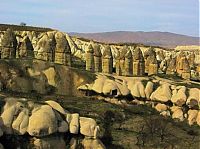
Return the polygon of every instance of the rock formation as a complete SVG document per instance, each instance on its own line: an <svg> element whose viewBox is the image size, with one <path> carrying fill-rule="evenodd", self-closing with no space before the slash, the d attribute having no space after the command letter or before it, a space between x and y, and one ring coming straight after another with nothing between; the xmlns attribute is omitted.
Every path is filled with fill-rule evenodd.
<svg viewBox="0 0 200 149"><path fill-rule="evenodd" d="M169 74L174 75L176 72L176 66L175 68L176 64L176 58L172 58L168 66L167 67L166 74Z"/></svg>
<svg viewBox="0 0 200 149"><path fill-rule="evenodd" d="M68 132L75 134L81 133L83 135L94 139L98 138L100 129L95 120L91 118L84 117L80 117L78 113L71 114L61 107L59 103L50 100L43 103L36 103L32 101L28 101L27 99L23 98L12 98L10 97L5 99L5 104L3 107L3 111L1 115L2 121L1 126L3 133L8 134L24 135L26 133L37 138L39 138L60 132ZM29 112L31 114L29 117Z"/></svg>
<svg viewBox="0 0 200 149"><path fill-rule="evenodd" d="M133 72L133 61L131 49L130 51L129 49L125 55L124 70L124 75L127 76L132 76Z"/></svg>
<svg viewBox="0 0 200 149"><path fill-rule="evenodd" d="M38 60L39 59L52 62L54 59L54 51L55 46L52 45L55 45L55 40L49 38L47 34L44 34L40 40L38 42L35 52L35 56Z"/></svg>
<svg viewBox="0 0 200 149"><path fill-rule="evenodd" d="M185 79L190 79L190 68L189 63L184 53L180 53L178 57L177 58L177 63L176 67L177 73L178 75Z"/></svg>
<svg viewBox="0 0 200 149"><path fill-rule="evenodd" d="M190 55L189 53L188 60L190 68L194 68L195 64L195 53L193 51Z"/></svg>
<svg viewBox="0 0 200 149"><path fill-rule="evenodd" d="M102 57L102 72L105 73L111 74L112 73L113 65L113 58L110 46L108 44L106 47L105 45L105 50Z"/></svg>
<svg viewBox="0 0 200 149"><path fill-rule="evenodd" d="M153 48L149 48L147 51L146 50L144 54L145 60L145 73L149 74L147 75L151 75L155 74L155 76L158 72L158 63L156 57L156 53Z"/></svg>
<svg viewBox="0 0 200 149"><path fill-rule="evenodd" d="M133 55L133 75L136 76L143 76L145 72L145 68L144 57L143 58L142 52L140 48L136 47L134 52Z"/></svg>
<svg viewBox="0 0 200 149"><path fill-rule="evenodd" d="M118 51L116 58L116 74L122 76L120 75L125 75L125 70L126 72L125 67L125 56L127 52L128 48L127 50L127 46L122 47L124 48L118 49L117 53Z"/></svg>
<svg viewBox="0 0 200 149"><path fill-rule="evenodd" d="M33 58L34 56L33 50L34 50L31 42L28 36L25 36L20 43L18 48L17 51L16 58Z"/></svg>
<svg viewBox="0 0 200 149"><path fill-rule="evenodd" d="M71 66L71 51L67 40L66 39L65 35L62 33L61 32L57 32L55 35L56 44L55 53L55 63L62 64L64 65Z"/></svg>
<svg viewBox="0 0 200 149"><path fill-rule="evenodd" d="M86 64L86 70L89 71L94 72L94 66L95 68L94 63L94 50L91 44L87 47L89 48L87 49L85 54Z"/></svg>
<svg viewBox="0 0 200 149"><path fill-rule="evenodd" d="M5 59L10 58L16 58L16 54L17 42L15 34L11 29L7 29L5 33L4 34L3 38L1 42L1 47L2 45L1 52L1 58Z"/></svg>
<svg viewBox="0 0 200 149"><path fill-rule="evenodd" d="M100 48L100 45L96 44L93 44L94 54L94 71L97 72L102 72L102 56Z"/></svg>

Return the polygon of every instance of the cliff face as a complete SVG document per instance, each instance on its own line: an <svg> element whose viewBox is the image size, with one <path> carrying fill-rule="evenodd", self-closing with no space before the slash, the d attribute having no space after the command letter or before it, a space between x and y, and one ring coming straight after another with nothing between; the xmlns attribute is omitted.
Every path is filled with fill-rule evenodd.
<svg viewBox="0 0 200 149"><path fill-rule="evenodd" d="M83 83L87 83L92 81L96 77L91 74L90 75L83 71L68 67L63 65L59 65L39 60L10 60L6 62L2 59L0 62L0 72L2 73L0 79L2 90L7 90L17 92L25 93L29 94L30 93L35 93L47 95L55 94L59 95L78 96L81 94L77 91L77 87L81 85Z"/></svg>

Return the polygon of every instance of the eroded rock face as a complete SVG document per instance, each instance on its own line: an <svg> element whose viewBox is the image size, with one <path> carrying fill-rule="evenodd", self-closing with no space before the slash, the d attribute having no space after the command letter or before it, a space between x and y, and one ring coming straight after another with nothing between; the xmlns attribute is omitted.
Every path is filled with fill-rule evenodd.
<svg viewBox="0 0 200 149"><path fill-rule="evenodd" d="M7 134L13 134L13 130L12 128L13 120L14 122L20 112L24 106L22 103L17 101L18 100L12 99L10 99L12 100L5 106L3 111L1 115L2 121L2 126L1 126L4 133ZM22 124L22 119L20 118L21 120L16 120L21 122L19 122L19 126L18 130L20 130L20 126L21 126L21 131L23 132L24 125ZM23 121L26 121L26 118L24 117L25 119Z"/></svg>
<svg viewBox="0 0 200 149"><path fill-rule="evenodd" d="M50 106L46 105L43 105L37 110L33 112L29 119L28 132L31 136L44 136L49 135L53 133L57 132L57 119L53 110Z"/></svg>
<svg viewBox="0 0 200 149"><path fill-rule="evenodd" d="M154 85L153 82L149 81L148 81L146 86L145 89L145 94L147 99L150 99L150 95L152 94L154 87L153 89Z"/></svg>
<svg viewBox="0 0 200 149"><path fill-rule="evenodd" d="M176 72L176 66L175 68L176 64L176 60L177 59L174 58L170 59L170 61L169 65L168 65L166 70L166 74L175 74Z"/></svg>
<svg viewBox="0 0 200 149"><path fill-rule="evenodd" d="M184 119L184 114L182 108L177 106L174 106L170 108L172 112L172 118L174 119L178 119L179 121L183 121Z"/></svg>
<svg viewBox="0 0 200 149"><path fill-rule="evenodd" d="M143 76L145 72L145 67L144 58L142 52L140 48L136 47L135 51L134 49L133 58L133 75L136 76Z"/></svg>
<svg viewBox="0 0 200 149"><path fill-rule="evenodd" d="M111 74L112 73L113 65L113 58L110 46L107 45L105 48L105 50L102 57L102 72L105 73Z"/></svg>
<svg viewBox="0 0 200 149"><path fill-rule="evenodd" d="M169 108L164 104L158 103L155 107L155 108L158 112L162 112L167 110Z"/></svg>
<svg viewBox="0 0 200 149"><path fill-rule="evenodd" d="M145 51L144 55L145 59L145 73L149 73L147 74L150 75L157 74L158 72L158 63L156 57L156 53L152 47L150 48L146 51Z"/></svg>
<svg viewBox="0 0 200 149"><path fill-rule="evenodd" d="M128 50L127 48L127 53L125 55L124 70L125 71L124 74L126 76L132 76L133 72L133 63L132 54L131 50Z"/></svg>
<svg viewBox="0 0 200 149"><path fill-rule="evenodd" d="M64 115L66 114L66 110L59 104L56 102L52 100L49 100L44 102L47 103L50 107Z"/></svg>
<svg viewBox="0 0 200 149"><path fill-rule="evenodd" d="M181 86L180 89L179 88L176 94L175 92L172 96L171 101L178 106L181 106L186 103L186 98L187 100L186 93L186 87L185 86Z"/></svg>
<svg viewBox="0 0 200 149"><path fill-rule="evenodd" d="M94 54L94 71L97 72L102 72L102 55L100 47L101 46L97 44L93 44Z"/></svg>
<svg viewBox="0 0 200 149"><path fill-rule="evenodd" d="M146 97L145 94L145 90L144 86L141 81L139 81L134 84L132 89L131 90L131 95L134 97L141 98L145 98Z"/></svg>
<svg viewBox="0 0 200 149"><path fill-rule="evenodd" d="M86 137L97 138L98 136L99 130L99 126L97 126L96 121L93 119L84 117L80 117L80 133L86 136Z"/></svg>
<svg viewBox="0 0 200 149"><path fill-rule="evenodd" d="M67 66L71 66L71 52L68 41L66 39L65 35L62 33L61 32L57 32L55 35L56 44L55 53L55 63L67 65Z"/></svg>
<svg viewBox="0 0 200 149"><path fill-rule="evenodd" d="M177 62L176 68L178 75L185 79L190 79L190 68L189 63L184 53L180 53L176 60Z"/></svg>
<svg viewBox="0 0 200 149"><path fill-rule="evenodd" d="M1 52L1 58L3 59L7 58L5 59L10 58L15 58L16 56L17 41L16 38L15 34L11 29L7 29L5 33L4 34L3 38L1 42L2 47Z"/></svg>
<svg viewBox="0 0 200 149"><path fill-rule="evenodd" d="M15 120L13 121L12 126L14 133L15 134L23 135L27 132L29 121L29 110L25 108L19 113L19 114Z"/></svg>
<svg viewBox="0 0 200 149"><path fill-rule="evenodd" d="M150 99L153 100L157 101L164 102L170 101L172 95L171 92L170 85L166 83L162 84L160 85L162 86L160 86L151 94Z"/></svg>
<svg viewBox="0 0 200 149"><path fill-rule="evenodd" d="M196 123L196 121L198 114L198 110L191 110L191 108L188 112L188 121L189 125L194 125L192 124Z"/></svg>
<svg viewBox="0 0 200 149"><path fill-rule="evenodd" d="M66 121L67 121L69 125L69 129L70 133L74 134L78 134L80 126L79 121L79 114L77 113L73 113L75 114L67 114L66 117Z"/></svg>
<svg viewBox="0 0 200 149"><path fill-rule="evenodd" d="M86 70L93 72L94 72L94 50L91 44L90 44L85 54L86 60Z"/></svg>
<svg viewBox="0 0 200 149"><path fill-rule="evenodd" d="M26 36L22 39L21 43L20 43L18 48L16 57L23 58L33 58L34 57L34 53L33 50L34 50L31 42L28 36Z"/></svg>
<svg viewBox="0 0 200 149"><path fill-rule="evenodd" d="M104 95L108 95L109 97L109 95L118 96L120 95L120 92L118 87L116 83L115 82L115 81L107 79L106 79L104 83L103 90L102 90Z"/></svg>
<svg viewBox="0 0 200 149"><path fill-rule="evenodd" d="M200 107L200 90L197 88L191 88L189 91L189 96L186 103L190 108L196 108Z"/></svg>
<svg viewBox="0 0 200 149"><path fill-rule="evenodd" d="M38 59L39 59L52 62L53 60L54 62L55 52L55 40L54 36L50 37L49 38L47 34L45 34L41 37L43 38L40 38L35 49L34 48L35 53L35 57Z"/></svg>

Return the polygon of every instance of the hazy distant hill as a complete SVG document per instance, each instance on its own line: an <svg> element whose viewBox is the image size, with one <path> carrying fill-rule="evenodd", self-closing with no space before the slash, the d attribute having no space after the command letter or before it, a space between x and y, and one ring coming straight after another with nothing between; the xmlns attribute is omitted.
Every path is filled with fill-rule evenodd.
<svg viewBox="0 0 200 149"><path fill-rule="evenodd" d="M116 32L112 32L92 33L69 33L70 35L77 36L81 37L95 40L101 42L122 43L126 42L127 43L141 43L147 45L161 46L166 47L170 47L172 48L177 46L178 45L199 45L199 39L198 37L194 37L183 35L166 32L156 32L158 31L152 32L137 32L121 31L117 31Z"/></svg>

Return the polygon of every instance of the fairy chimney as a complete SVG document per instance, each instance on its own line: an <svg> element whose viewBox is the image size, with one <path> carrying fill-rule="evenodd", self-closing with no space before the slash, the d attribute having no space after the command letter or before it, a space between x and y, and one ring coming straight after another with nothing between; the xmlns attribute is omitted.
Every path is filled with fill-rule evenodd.
<svg viewBox="0 0 200 149"><path fill-rule="evenodd" d="M169 64L168 66L167 64L167 67L166 74L174 75L176 72L176 58L171 58Z"/></svg>
<svg viewBox="0 0 200 149"><path fill-rule="evenodd" d="M189 64L190 68L194 68L195 66L195 55L193 51L189 56L188 59Z"/></svg>
<svg viewBox="0 0 200 149"><path fill-rule="evenodd" d="M25 36L19 44L18 51L17 49L17 54L19 58L33 58L34 57L33 48L32 44L28 36Z"/></svg>
<svg viewBox="0 0 200 149"><path fill-rule="evenodd" d="M180 73L178 75L182 77L184 79L190 79L191 75L190 77L190 68L189 63L186 57L185 56L181 58L178 64L179 66L180 64L180 66L177 72Z"/></svg>
<svg viewBox="0 0 200 149"><path fill-rule="evenodd" d="M156 53L152 47L151 47L144 53L145 61L145 73L147 73L149 75L157 74L158 72L158 63L156 57Z"/></svg>
<svg viewBox="0 0 200 149"><path fill-rule="evenodd" d="M126 76L132 76L133 74L133 61L131 49L130 51L129 49L125 55L125 59L124 66L125 70L123 71L125 71L124 74Z"/></svg>
<svg viewBox="0 0 200 149"><path fill-rule="evenodd" d="M55 51L55 63L61 64L69 66L71 66L71 52L70 47L65 35L63 33L59 32L58 31L55 35L56 44Z"/></svg>
<svg viewBox="0 0 200 149"><path fill-rule="evenodd" d="M94 53L94 71L97 72L102 72L102 56L101 52L100 45L96 44L93 45Z"/></svg>
<svg viewBox="0 0 200 149"><path fill-rule="evenodd" d="M113 64L113 58L110 46L108 44L106 47L105 45L105 50L102 57L102 71L103 73L107 73L112 74Z"/></svg>
<svg viewBox="0 0 200 149"><path fill-rule="evenodd" d="M90 44L87 49L85 54L86 64L86 70L89 71L94 72L94 50L91 44Z"/></svg>
<svg viewBox="0 0 200 149"><path fill-rule="evenodd" d="M54 44L52 43L53 41L50 39L49 38L47 34L44 34L40 40L38 42L38 49L36 54L35 55L37 59L39 59L47 61L53 62L54 57L53 55L53 51L55 50L54 48L56 47L51 46ZM54 42L55 43L55 40Z"/></svg>
<svg viewBox="0 0 200 149"><path fill-rule="evenodd" d="M1 42L2 47L1 48L1 58L5 59L8 58L15 58L16 56L17 41L16 38L15 34L12 30L8 28L4 34L3 38Z"/></svg>
<svg viewBox="0 0 200 149"><path fill-rule="evenodd" d="M133 58L133 75L136 76L143 76L145 72L145 67L144 58L142 54L142 52L140 48L136 47L135 51L134 49Z"/></svg>
<svg viewBox="0 0 200 149"><path fill-rule="evenodd" d="M119 48L116 58L116 74L121 76L122 75L126 74L125 73L125 55L127 51L127 47L125 46L120 50Z"/></svg>

